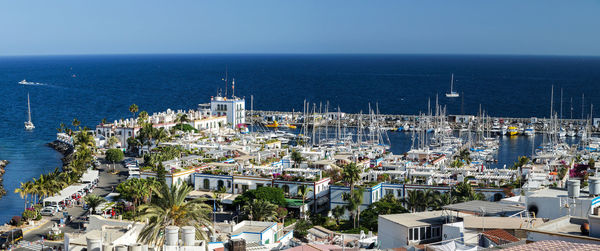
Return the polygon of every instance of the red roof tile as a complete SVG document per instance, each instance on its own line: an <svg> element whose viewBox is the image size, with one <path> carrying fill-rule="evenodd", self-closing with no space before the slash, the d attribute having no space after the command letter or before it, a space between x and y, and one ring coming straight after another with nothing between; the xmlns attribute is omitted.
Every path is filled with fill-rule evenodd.
<svg viewBox="0 0 600 251"><path fill-rule="evenodd" d="M519 240L519 239L511 234L505 230L501 229L496 229L492 230L489 230L482 233L486 238L498 245L503 244L520 241Z"/></svg>
<svg viewBox="0 0 600 251"><path fill-rule="evenodd" d="M543 240L545 241L540 241L532 243L515 246L502 249L504 251L551 251L560 250L581 251L596 250L600 250L600 245L594 244L577 243L564 241L552 240Z"/></svg>

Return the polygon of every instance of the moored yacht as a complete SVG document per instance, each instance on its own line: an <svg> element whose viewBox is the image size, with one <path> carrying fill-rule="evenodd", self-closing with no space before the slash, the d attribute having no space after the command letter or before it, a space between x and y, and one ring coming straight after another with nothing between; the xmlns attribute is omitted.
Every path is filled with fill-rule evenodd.
<svg viewBox="0 0 600 251"><path fill-rule="evenodd" d="M525 129L523 133L526 136L534 136L535 134L535 128L531 125L526 128Z"/></svg>

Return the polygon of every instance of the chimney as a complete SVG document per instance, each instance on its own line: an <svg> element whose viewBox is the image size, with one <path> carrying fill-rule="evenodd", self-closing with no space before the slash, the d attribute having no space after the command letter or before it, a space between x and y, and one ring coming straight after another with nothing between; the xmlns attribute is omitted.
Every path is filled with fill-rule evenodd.
<svg viewBox="0 0 600 251"><path fill-rule="evenodd" d="M86 238L87 242L87 250L90 251L101 251L102 249L101 239L99 238L94 238L88 237Z"/></svg>
<svg viewBox="0 0 600 251"><path fill-rule="evenodd" d="M182 227L182 234L183 246L194 246L195 244L195 227L191 226L186 226Z"/></svg>
<svg viewBox="0 0 600 251"><path fill-rule="evenodd" d="M142 251L142 244L136 243L137 244L133 244L129 246L128 251Z"/></svg>
<svg viewBox="0 0 600 251"><path fill-rule="evenodd" d="M600 195L600 177L590 177L588 178L589 184L589 195L593 197Z"/></svg>
<svg viewBox="0 0 600 251"><path fill-rule="evenodd" d="M119 245L115 247L115 251L128 251L128 250L127 246L123 245Z"/></svg>
<svg viewBox="0 0 600 251"><path fill-rule="evenodd" d="M567 185L568 197L573 198L578 198L580 195L580 181L578 180L567 180Z"/></svg>
<svg viewBox="0 0 600 251"><path fill-rule="evenodd" d="M166 227L166 232L165 245L168 246L177 246L178 244L178 237L179 227L175 226L170 226Z"/></svg>

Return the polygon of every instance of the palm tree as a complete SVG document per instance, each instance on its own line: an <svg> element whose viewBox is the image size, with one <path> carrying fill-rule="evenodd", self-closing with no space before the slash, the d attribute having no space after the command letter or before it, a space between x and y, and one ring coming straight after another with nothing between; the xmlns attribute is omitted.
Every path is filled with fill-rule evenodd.
<svg viewBox="0 0 600 251"><path fill-rule="evenodd" d="M457 202L456 197L451 196L451 193L447 192L449 193L438 194L435 198L435 201L433 205L433 210L441 210L443 207L444 206L456 203Z"/></svg>
<svg viewBox="0 0 600 251"><path fill-rule="evenodd" d="M468 149L464 149L460 151L458 156L455 156L455 159L459 159L464 161L467 165L471 163L470 151Z"/></svg>
<svg viewBox="0 0 600 251"><path fill-rule="evenodd" d="M360 175L363 171L354 163L350 163L343 168L342 173L342 179L346 182L350 184L351 194L354 190L354 185L361 179Z"/></svg>
<svg viewBox="0 0 600 251"><path fill-rule="evenodd" d="M276 217L278 220L278 222L280 222L284 224L285 226L285 218L286 218L288 214L288 210L284 207L278 207L278 209L276 211Z"/></svg>
<svg viewBox="0 0 600 251"><path fill-rule="evenodd" d="M27 208L27 204L29 203L28 197L32 192L32 182L30 181L26 181L28 182L20 182L20 186L19 188L15 188L14 193L18 193L21 198L24 199L25 199L25 209Z"/></svg>
<svg viewBox="0 0 600 251"><path fill-rule="evenodd" d="M79 126L81 123L77 118L74 118L72 122L72 124L75 128Z"/></svg>
<svg viewBox="0 0 600 251"><path fill-rule="evenodd" d="M407 209L413 213L418 211L421 204L421 200L423 199L422 195L423 197L422 191L418 190L408 190L407 192L407 196L405 196L402 200L402 202Z"/></svg>
<svg viewBox="0 0 600 251"><path fill-rule="evenodd" d="M181 124L186 122L190 122L190 121L187 114L185 113L179 113L181 114L177 114L175 121L175 123Z"/></svg>
<svg viewBox="0 0 600 251"><path fill-rule="evenodd" d="M301 197L302 199L302 207L304 207L305 202L305 198L306 200L308 194L312 191L313 191L313 188L311 187L303 186L299 186L298 188L297 195ZM306 218L306 213L305 216ZM316 206L316 203L315 204Z"/></svg>
<svg viewBox="0 0 600 251"><path fill-rule="evenodd" d="M223 196L226 192L226 188L227 187L223 186L218 189L219 190L213 191L213 198L215 201L215 206L219 207L220 209L221 203L222 198L223 200Z"/></svg>
<svg viewBox="0 0 600 251"><path fill-rule="evenodd" d="M170 189L165 183L159 189L152 188L157 198L150 203L140 206L140 215L142 219L147 219L148 222L141 231L138 237L138 241L157 246L162 246L165 238L164 229L168 226L194 226L196 230L196 238L206 240L208 240L208 233L202 229L205 227L210 227L211 223L209 217L211 210L210 206L204 203L205 199L201 198L188 201L184 200L192 189L186 183L177 185L173 184Z"/></svg>
<svg viewBox="0 0 600 251"><path fill-rule="evenodd" d="M258 221L264 221L273 219L277 214L277 209L278 209L277 205L271 203L265 200L254 200L243 206L243 210L249 217L251 220Z"/></svg>
<svg viewBox="0 0 600 251"><path fill-rule="evenodd" d="M88 147L95 148L95 143L94 136L91 134L86 130L80 130L75 136L74 143L75 141L75 145L80 146L84 146Z"/></svg>
<svg viewBox="0 0 600 251"><path fill-rule="evenodd" d="M141 125L145 124L147 121L149 117L148 113L145 111L141 111L138 116L138 124Z"/></svg>
<svg viewBox="0 0 600 251"><path fill-rule="evenodd" d="M453 197L456 197L457 202L462 202L474 200L481 200L486 199L484 195L480 193L476 193L472 187L468 182L461 182L454 186L451 192Z"/></svg>
<svg viewBox="0 0 600 251"><path fill-rule="evenodd" d="M157 145L161 142L163 142L167 140L169 136L169 135L168 131L163 128L158 128L160 129L154 130L154 137L156 141L156 145Z"/></svg>
<svg viewBox="0 0 600 251"><path fill-rule="evenodd" d="M129 108L129 110L133 115L134 119L135 118L135 114L137 113L139 109L137 105L136 104L132 104Z"/></svg>
<svg viewBox="0 0 600 251"><path fill-rule="evenodd" d="M360 206L362 203L364 195L364 191L361 187L361 189L356 190L349 192L351 193L346 193L343 195L343 199L347 202L346 208L350 213L353 220L353 227L356 228L357 226L357 222L359 222L360 212Z"/></svg>
<svg viewBox="0 0 600 251"><path fill-rule="evenodd" d="M103 118L101 121L102 124L107 124L107 118Z"/></svg>
<svg viewBox="0 0 600 251"><path fill-rule="evenodd" d="M295 150L294 149L291 153L290 157L293 162L294 160L294 167L297 168L304 160L304 158L301 153Z"/></svg>
<svg viewBox="0 0 600 251"><path fill-rule="evenodd" d="M106 143L109 147L111 147L118 143L119 143L119 139L117 137L113 136L109 138Z"/></svg>
<svg viewBox="0 0 600 251"><path fill-rule="evenodd" d="M89 207L92 211L91 210L91 214L93 214L96 212L96 208L103 203L106 202L106 199L97 195L93 194L91 194L84 197L85 204L86 203Z"/></svg>
<svg viewBox="0 0 600 251"><path fill-rule="evenodd" d="M344 207L340 206L337 206L332 210L332 214L333 216L336 220L336 225L339 225L340 223L340 218L344 215L345 211Z"/></svg>

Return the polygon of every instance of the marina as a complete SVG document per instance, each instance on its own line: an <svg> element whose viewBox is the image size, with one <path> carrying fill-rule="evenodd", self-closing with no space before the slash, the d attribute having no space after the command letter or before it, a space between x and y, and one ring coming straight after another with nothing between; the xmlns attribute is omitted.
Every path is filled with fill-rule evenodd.
<svg viewBox="0 0 600 251"><path fill-rule="evenodd" d="M367 102L357 108L355 101L340 105L325 101L317 103L299 95L283 107L275 94L269 103L257 98L263 93L245 92L246 96L237 96L245 81L236 76L236 83L221 83L213 89L229 88L229 92L208 93L191 98L177 88L167 88L185 98L165 97L165 102L150 102L139 107L126 103L119 112L99 105L93 113L73 113L62 126L49 118L53 111L37 105L42 91L57 92L66 88L52 85L19 87L31 92L31 107L19 106L15 112L29 111L25 120L36 122L36 130L24 131L21 118L15 126L24 137L44 136L44 143L51 142L63 153L77 146L80 137L93 137L96 158L86 165L87 171L70 185L50 196L40 197L39 203L47 206L45 214L53 214L50 206L72 215L88 215L90 221L75 219L74 224L85 224L89 232L81 232L67 225L57 227L72 238L71 248L86 248L84 239L93 235L93 230L116 221L137 225L131 215L133 205L142 206L126 196L118 203L119 187L162 177L166 184L190 184L189 198L206 198L206 204L216 208L208 217L215 217L216 238L236 242L228 233L242 234L230 228L254 229L253 224L262 225L248 219L248 213L236 199L267 187L280 189L285 200L289 219L312 219L322 216L331 219L311 229L308 243L343 245L342 237L352 241L346 247L366 247L385 244L387 238L368 215L377 206L389 202L425 218L442 212L440 208L466 208L459 203L488 203L485 208L504 208L501 203L512 203L519 209L507 208L507 222L517 220L541 222L570 214L563 210L554 216L535 199L568 188L573 179L579 180L582 194L593 193L594 169L590 161L598 158L598 125L591 108L583 116L588 119L562 119L555 103L551 119L540 115L547 112L536 110L531 117L490 116L491 112L472 104L464 107L470 114L448 112L462 105L464 96L436 98L402 110L407 115L381 113L382 107L389 111L389 103ZM14 173L28 158L10 157L5 183L9 193L1 199L19 204L13 210L10 204L0 204L16 213L6 213L6 221L23 210L23 204L32 202L15 194ZM353 189L362 193L359 222L365 235L346 235L341 232L356 229L352 223L356 213L346 195ZM278 241L277 248L290 248L303 243L292 240L294 227L276 226L277 235L262 237ZM100 195L110 202L92 212L83 210L83 197ZM246 236L255 250L272 250L274 245ZM110 162L105 154L116 150L126 155L122 161ZM104 99L114 94L108 90L97 89L89 99ZM31 230L35 233L56 231L55 227L41 221L39 230ZM428 199L425 206L409 203L415 196ZM347 173L354 165L357 173L356 180L349 182ZM44 158L60 161L61 153L44 153ZM323 231L331 231L332 239L317 239ZM60 223L61 214L42 217ZM264 226L274 225L276 218L265 220ZM570 213L582 218L586 214L582 210ZM225 245L211 243L208 249L217 249ZM134 230L120 229L121 233L135 234ZM222 201L210 199L222 192ZM340 216L333 215L339 208L343 209ZM473 241L465 240L464 245L474 245ZM461 188L471 192L460 195ZM34 240L27 231L26 240ZM54 96L45 102L56 102ZM73 106L83 109L84 103ZM254 107L273 107L266 110ZM129 241L130 245L143 244ZM22 92L21 100L28 94Z"/></svg>
<svg viewBox="0 0 600 251"><path fill-rule="evenodd" d="M600 34L597 30L600 7L599 1L413 1L379 0L375 4L363 1L156 1L29 1L0 1L0 23L4 23L0 45L0 111L0 251L502 251L600 250L600 126Z"/></svg>

